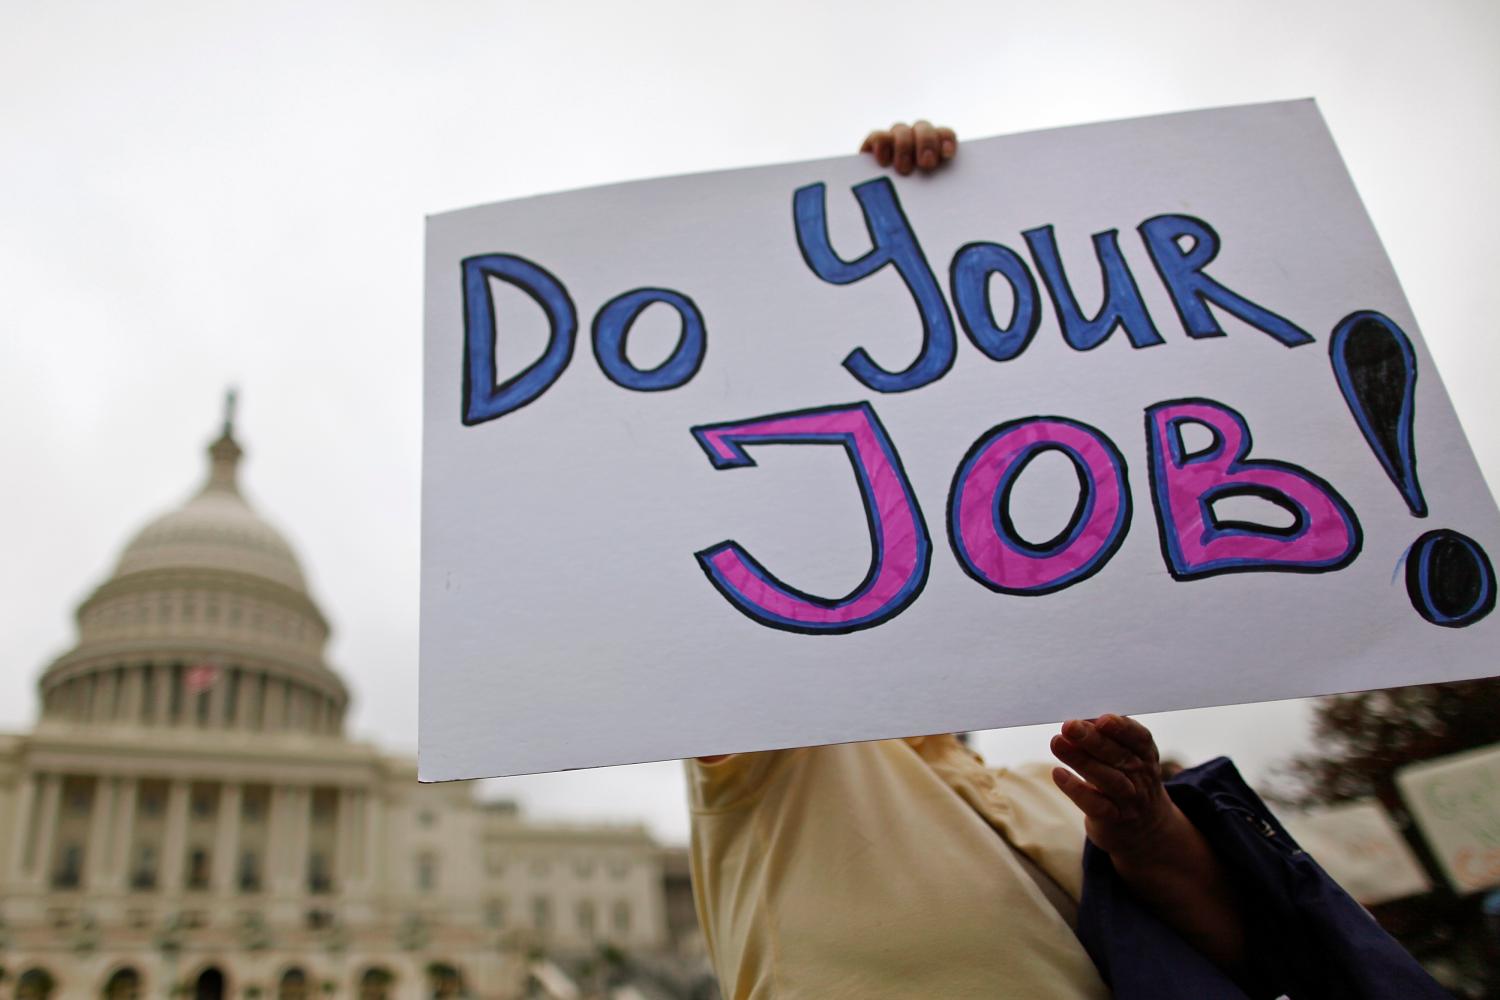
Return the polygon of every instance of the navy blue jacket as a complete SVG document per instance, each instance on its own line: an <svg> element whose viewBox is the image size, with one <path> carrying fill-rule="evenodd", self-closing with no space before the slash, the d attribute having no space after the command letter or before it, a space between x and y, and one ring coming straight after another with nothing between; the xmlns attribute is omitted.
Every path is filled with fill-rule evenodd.
<svg viewBox="0 0 1500 1000"><path fill-rule="evenodd" d="M1442 987L1296 844L1226 758L1218 758L1181 773L1166 783L1172 798L1205 837L1228 872L1239 897L1246 924L1251 982L1237 983L1133 899L1104 852L1088 843L1084 857L1085 879L1077 933L1118 1000L1269 1000L1284 995L1300 1000L1452 1000Z"/></svg>

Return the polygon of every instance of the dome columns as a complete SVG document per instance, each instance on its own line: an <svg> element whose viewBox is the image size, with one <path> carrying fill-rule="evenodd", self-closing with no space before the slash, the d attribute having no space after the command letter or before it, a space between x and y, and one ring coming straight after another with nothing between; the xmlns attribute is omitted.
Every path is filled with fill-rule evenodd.
<svg viewBox="0 0 1500 1000"><path fill-rule="evenodd" d="M340 737L347 703L343 692L270 665L177 656L169 659L140 659L52 672L42 685L42 714L45 721L87 725L111 725L213 729L232 732L298 733L315 736Z"/></svg>
<svg viewBox="0 0 1500 1000"><path fill-rule="evenodd" d="M108 896L129 895L137 906L155 899L202 905L296 900L298 910L337 893L354 899L373 890L370 790L362 785L316 778L270 783L184 773L139 778L106 773L86 774L51 765L23 774L5 881L30 893L80 892Z"/></svg>

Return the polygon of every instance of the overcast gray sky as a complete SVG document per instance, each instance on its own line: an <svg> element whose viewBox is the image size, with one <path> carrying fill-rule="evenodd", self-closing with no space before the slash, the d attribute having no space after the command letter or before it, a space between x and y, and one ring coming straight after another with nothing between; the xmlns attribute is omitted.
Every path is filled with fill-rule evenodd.
<svg viewBox="0 0 1500 1000"><path fill-rule="evenodd" d="M1500 6L1487 3L793 3L500 3L10 4L0 10L0 411L6 490L0 496L0 728L23 729L35 718L34 677L72 638L72 607L105 576L129 535L197 487L225 384L240 385L249 495L295 544L336 633L330 657L355 689L354 733L406 751L415 749L422 217L441 210L576 186L850 152L868 128L926 115L969 137L1214 105L1316 96L1383 237L1490 483L1500 475L1496 392L1500 201ZM492 792L520 796L534 815L645 820L670 840L686 836L678 764L659 764L493 782ZM1188 758L1229 751L1256 773L1300 743L1306 707L1285 703L1154 717L1161 744ZM1046 735L1032 729L982 735L979 745L996 761L1043 755Z"/></svg>

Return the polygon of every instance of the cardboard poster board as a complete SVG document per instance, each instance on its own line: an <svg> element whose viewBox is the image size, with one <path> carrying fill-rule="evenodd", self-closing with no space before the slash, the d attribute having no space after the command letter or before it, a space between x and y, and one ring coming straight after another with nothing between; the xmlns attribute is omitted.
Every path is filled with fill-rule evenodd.
<svg viewBox="0 0 1500 1000"><path fill-rule="evenodd" d="M1500 745L1408 766L1397 773L1396 784L1431 851L1437 856L1452 887L1461 895L1500 886Z"/></svg>
<svg viewBox="0 0 1500 1000"><path fill-rule="evenodd" d="M427 230L420 770L425 780L508 774L1258 700L1484 675L1491 670L1497 513L1394 275L1315 105L1291 101L969 141L936 177L897 178L858 156L621 184L471 208L430 217Z"/></svg>

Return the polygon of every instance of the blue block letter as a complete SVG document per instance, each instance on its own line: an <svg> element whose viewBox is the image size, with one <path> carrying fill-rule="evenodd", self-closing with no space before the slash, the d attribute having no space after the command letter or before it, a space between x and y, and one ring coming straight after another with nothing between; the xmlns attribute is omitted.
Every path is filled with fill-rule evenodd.
<svg viewBox="0 0 1500 1000"><path fill-rule="evenodd" d="M1143 348L1163 343L1141 297L1133 276L1118 247L1117 231L1110 230L1094 234L1092 239L1103 283L1103 303L1092 318L1084 317L1069 283L1057 249L1053 228L1049 225L1024 232L1024 236L1056 312L1064 339L1074 350L1085 351L1097 347L1118 327L1123 327L1133 346Z"/></svg>
<svg viewBox="0 0 1500 1000"><path fill-rule="evenodd" d="M637 391L661 391L677 388L687 383L701 367L706 348L706 335L702 315L692 300L679 292L658 288L641 288L619 295L602 306L593 323L592 336L595 356L606 377L616 384ZM680 315L681 327L678 342L670 356L656 368L641 371L632 364L625 352L626 339L633 324L642 312L655 302L669 305Z"/></svg>
<svg viewBox="0 0 1500 1000"><path fill-rule="evenodd" d="M957 341L947 303L896 196L892 183L886 178L878 178L852 187L860 205L873 248L853 261L844 260L832 249L827 226L825 184L815 183L796 190L794 197L794 221L799 247L809 268L822 279L834 284L851 284L893 263L918 307L923 326L922 351L907 369L894 373L878 365L862 347L854 350L844 359L844 366L867 387L882 392L902 392L922 387L942 377L953 365Z"/></svg>
<svg viewBox="0 0 1500 1000"><path fill-rule="evenodd" d="M1265 332L1289 348L1313 342L1313 337L1284 318L1239 295L1201 271L1218 253L1220 241L1216 232L1204 221L1185 215L1160 215L1147 220L1138 227L1153 262L1172 299L1184 329L1193 338L1225 336L1206 304L1212 303L1244 322ZM1186 237L1193 241L1185 250L1179 240Z"/></svg>
<svg viewBox="0 0 1500 1000"><path fill-rule="evenodd" d="M1002 361L1016 357L1027 347L1037 330L1040 320L1037 288L1030 271L1014 250L999 244L978 242L966 244L955 254L950 267L950 281L955 311L964 330L976 347L993 360ZM990 298L990 279L997 274L1005 278L1010 286L1013 304L1009 323L1003 328L996 323Z"/></svg>
<svg viewBox="0 0 1500 1000"><path fill-rule="evenodd" d="M548 271L523 258L508 254L489 254L463 259L462 270L465 329L461 416L464 424L475 425L498 418L537 399L558 378L571 359L577 327L576 311L564 285ZM497 385L496 347L497 335L494 304L489 287L491 277L504 281L527 293L546 312L550 330L547 348L539 359L504 383Z"/></svg>

